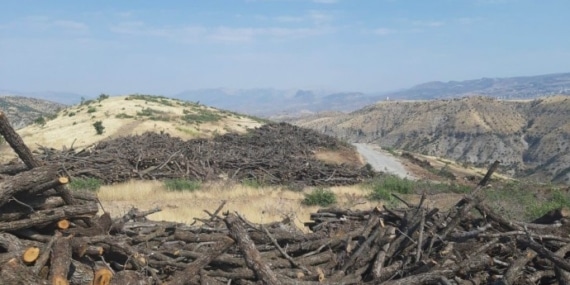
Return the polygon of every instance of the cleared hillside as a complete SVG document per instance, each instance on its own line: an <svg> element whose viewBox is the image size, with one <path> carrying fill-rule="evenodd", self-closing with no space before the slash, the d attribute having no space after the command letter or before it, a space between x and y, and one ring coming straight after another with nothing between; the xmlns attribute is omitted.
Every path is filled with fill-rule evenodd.
<svg viewBox="0 0 570 285"><path fill-rule="evenodd" d="M72 146L79 149L92 145L104 139L139 134L149 131L158 133L163 132L184 139L211 137L216 134L223 134L228 132L243 133L248 129L254 128L262 125L263 121L256 118L217 109L198 104L164 97L141 95L131 95L127 96L109 97L104 96L96 100L86 101L79 105L71 106L61 110L52 118L47 120L43 123L35 123L18 131L28 145L33 149L43 146L59 149ZM3 145L0 152L5 157L13 157L7 145ZM104 129L103 134L97 134L93 124L100 121Z"/></svg>
<svg viewBox="0 0 570 285"><path fill-rule="evenodd" d="M429 155L448 158L462 162L478 165L483 165L495 160L502 160L503 170L516 176L534 178L542 180L568 183L570 179L570 96L554 96L528 101L505 101L476 96L459 99L427 101L385 101L348 114L331 114L301 118L294 121L297 125L311 128L353 142L375 143L385 147L402 149Z"/></svg>

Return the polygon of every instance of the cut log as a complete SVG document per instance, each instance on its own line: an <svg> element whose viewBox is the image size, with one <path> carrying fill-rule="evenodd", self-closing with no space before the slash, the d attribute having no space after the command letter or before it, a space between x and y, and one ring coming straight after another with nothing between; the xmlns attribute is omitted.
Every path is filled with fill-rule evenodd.
<svg viewBox="0 0 570 285"><path fill-rule="evenodd" d="M107 268L101 268L96 271L95 270L94 278L92 284L95 285L107 285L111 284L111 280L113 279L113 272ZM121 283L124 284L133 284L128 282L126 283Z"/></svg>
<svg viewBox="0 0 570 285"><path fill-rule="evenodd" d="M0 206L5 204L13 197L17 194L25 191L29 190L35 186L51 182L52 181L57 178L57 168L53 166L47 166L43 167L40 167L29 171L23 172L1 182L0 183Z"/></svg>
<svg viewBox="0 0 570 285"><path fill-rule="evenodd" d="M14 231L18 230L46 224L47 223L54 222L63 219L69 219L84 216L92 216L96 214L98 210L97 204L89 203L90 204L77 205L73 205L47 210L38 211L30 215L30 218L9 222L0 222L0 231Z"/></svg>
<svg viewBox="0 0 570 285"><path fill-rule="evenodd" d="M263 262L260 254L255 247L255 245L247 233L245 229L236 215L230 213L224 220L230 232L231 237L236 241L246 261L247 266L254 271L258 279L265 284L272 285L282 284L266 262Z"/></svg>
<svg viewBox="0 0 570 285"><path fill-rule="evenodd" d="M11 125L5 113L0 111L0 133L15 152L28 168L29 169L40 167L41 163L34 158L31 151L23 141L19 134L17 133Z"/></svg>
<svg viewBox="0 0 570 285"><path fill-rule="evenodd" d="M70 223L67 219L63 219L59 221L55 224L57 224L57 228L61 230L64 230L69 228L70 224Z"/></svg>
<svg viewBox="0 0 570 285"><path fill-rule="evenodd" d="M29 169L38 168L43 164L39 161L35 159L30 150L25 144L22 139L13 128L10 123L8 119L4 113L0 111L0 133L12 148L16 152L19 157ZM64 200L69 205L73 204L73 198L70 191L63 186L56 186L56 190Z"/></svg>
<svg viewBox="0 0 570 285"><path fill-rule="evenodd" d="M56 234L44 245L41 251L41 253L32 269L32 273L37 274L40 272L47 262L51 254L54 241L60 236Z"/></svg>
<svg viewBox="0 0 570 285"><path fill-rule="evenodd" d="M49 285L48 281L40 279L37 275L31 273L29 268L20 263L18 258L14 258L9 261L5 263L0 266L0 284L19 285L26 285L30 284L39 285Z"/></svg>
<svg viewBox="0 0 570 285"><path fill-rule="evenodd" d="M67 276L69 272L72 259L72 250L70 240L70 238L66 237L58 236L55 240L52 249L50 271L49 278L50 282L54 285L67 285L69 284Z"/></svg>
<svg viewBox="0 0 570 285"><path fill-rule="evenodd" d="M126 271L121 271L115 274L115 275L111 280L111 281L110 285L123 285L127 284L132 285L148 285L153 284L148 278L135 271L131 271L125 270Z"/></svg>
<svg viewBox="0 0 570 285"><path fill-rule="evenodd" d="M37 247L28 247L24 252L22 256L22 259L24 263L30 264L34 262L39 258L40 254L40 249Z"/></svg>
<svg viewBox="0 0 570 285"><path fill-rule="evenodd" d="M193 262L183 271L178 272L170 283L172 285L179 285L188 284L187 282L192 279L195 275L199 274L202 268L207 265L211 262L217 257L225 252L230 246L234 244L234 240L227 237L223 239L218 241L214 247L207 253L201 256Z"/></svg>

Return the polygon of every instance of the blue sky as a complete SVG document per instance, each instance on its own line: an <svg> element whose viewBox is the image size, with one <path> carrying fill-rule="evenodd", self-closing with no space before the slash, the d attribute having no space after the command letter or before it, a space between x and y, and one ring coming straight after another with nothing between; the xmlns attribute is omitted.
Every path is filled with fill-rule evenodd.
<svg viewBox="0 0 570 285"><path fill-rule="evenodd" d="M86 95L138 93L169 95L187 90L206 88L295 88L374 92L394 90L433 80L442 81L566 72L570 72L570 40L568 24L570 20L570 0L535 1L527 0L251 0L127 1L110 0L88 1L53 1L0 0L0 89L24 91L68 91Z"/></svg>

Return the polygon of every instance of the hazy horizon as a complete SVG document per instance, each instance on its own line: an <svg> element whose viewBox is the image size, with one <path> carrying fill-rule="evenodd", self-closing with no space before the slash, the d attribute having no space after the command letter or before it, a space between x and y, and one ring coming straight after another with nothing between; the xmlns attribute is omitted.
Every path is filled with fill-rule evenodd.
<svg viewBox="0 0 570 285"><path fill-rule="evenodd" d="M460 1L442 0L423 2L396 0L221 0L189 2L158 2L152 1L120 2L107 0L89 3L57 0L6 2L0 12L0 89L27 92L68 92L91 96L102 93L115 94L139 93L172 95L188 90L219 88L238 89L266 88L281 89L317 89L371 93L392 91L431 81L457 81L491 77L514 77L567 72L570 65L570 40L565 36L566 11L570 11L570 1L554 0L547 3L528 0L470 0Z"/></svg>

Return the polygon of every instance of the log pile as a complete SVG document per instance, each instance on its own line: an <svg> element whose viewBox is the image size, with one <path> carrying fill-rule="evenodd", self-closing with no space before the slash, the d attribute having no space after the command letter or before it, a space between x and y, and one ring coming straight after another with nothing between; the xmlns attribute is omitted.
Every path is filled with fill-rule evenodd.
<svg viewBox="0 0 570 285"><path fill-rule="evenodd" d="M368 168L345 165L327 164L315 158L314 152L320 149L337 150L352 148L349 144L345 144L334 138L309 130L283 123L270 123L241 135L233 133L217 136L212 139L197 139L186 141L173 137L166 133L145 133L141 135L122 137L102 142L89 149L77 151L73 148L63 151L42 147L36 157L47 163L64 165L70 175L78 177L90 177L97 178L107 183L125 182L131 179L162 179L179 178L194 179L204 181L225 178L241 181L254 180L262 184L275 185L310 186L327 186L356 184L374 175ZM22 165L15 164L0 168L0 174L10 174L22 169Z"/></svg>
<svg viewBox="0 0 570 285"><path fill-rule="evenodd" d="M330 208L317 211L306 225L311 232L305 232L295 227L290 219L270 224L253 224L237 213L222 213L224 204L194 225L149 221L146 216L159 210L140 211L135 208L122 217L112 219L107 213L99 214L95 195L78 192L69 193L65 187L66 179L58 176L57 166L39 164L12 176L3 176L0 182L0 284L245 284L554 284L569 284L570 221L566 210L554 211L530 223L506 220L486 205L482 189L499 164L495 163L477 187L462 199L448 212L427 208L421 199L418 205L408 204L402 209L376 208L365 211ZM11 137L0 125L0 131L13 147L22 148L22 160L31 159L20 137Z"/></svg>

